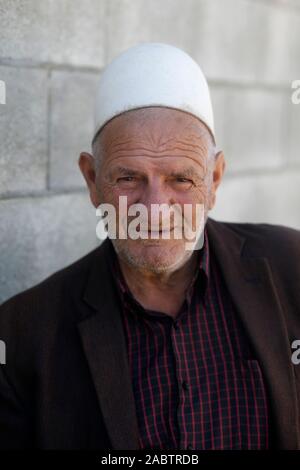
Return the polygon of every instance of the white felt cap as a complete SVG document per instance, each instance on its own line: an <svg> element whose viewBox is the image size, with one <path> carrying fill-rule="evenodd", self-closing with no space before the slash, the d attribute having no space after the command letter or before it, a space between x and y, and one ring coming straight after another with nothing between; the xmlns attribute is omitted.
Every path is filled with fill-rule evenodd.
<svg viewBox="0 0 300 470"><path fill-rule="evenodd" d="M212 105L207 82L198 64L185 52L173 46L161 43L143 43L128 49L115 58L103 71L97 90L95 108L95 120L94 137L103 126L114 117L126 111L152 106L159 106L177 109L190 113L203 121L214 136L214 126Z"/></svg>

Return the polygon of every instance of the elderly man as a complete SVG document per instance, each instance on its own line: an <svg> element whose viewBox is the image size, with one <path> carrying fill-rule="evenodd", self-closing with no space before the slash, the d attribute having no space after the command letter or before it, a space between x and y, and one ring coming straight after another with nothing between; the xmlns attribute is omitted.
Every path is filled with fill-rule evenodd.
<svg viewBox="0 0 300 470"><path fill-rule="evenodd" d="M266 224L222 223L207 217L216 200L216 192L223 176L225 164L223 153L216 150L212 110L206 81L198 65L182 51L164 44L149 43L137 46L124 52L108 66L101 77L96 102L96 124L92 146L94 154L80 153L79 165L88 186L92 203L97 209L102 203L109 204L120 214L120 198L125 196L129 207L139 203L149 211L156 205L192 206L191 225L198 229L193 250L187 248L185 235L174 237L174 214L167 238L163 236L162 220L154 227L149 223L144 230L149 237L121 237L119 222L116 237L109 237L93 252L30 289L10 299L0 308L0 335L7 348L7 363L0 367L0 448L116 449L296 449L300 447L299 423L300 374L292 359L293 341L300 337L300 232L288 228ZM203 207L203 225L196 224L196 205Z"/></svg>

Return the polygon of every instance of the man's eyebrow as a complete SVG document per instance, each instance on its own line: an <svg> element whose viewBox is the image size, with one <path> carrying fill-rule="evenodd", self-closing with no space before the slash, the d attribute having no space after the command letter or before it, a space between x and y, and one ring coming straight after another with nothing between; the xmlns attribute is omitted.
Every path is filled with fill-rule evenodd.
<svg viewBox="0 0 300 470"><path fill-rule="evenodd" d="M192 167L188 167L181 170L173 171L170 174L170 176L177 177L190 177L197 178L201 177L201 176L197 170L194 170L196 169Z"/></svg>
<svg viewBox="0 0 300 470"><path fill-rule="evenodd" d="M138 171L131 168L126 167L118 165L118 166L115 167L111 169L110 173L109 171L110 176L115 174L119 174L129 176L133 176L139 173Z"/></svg>

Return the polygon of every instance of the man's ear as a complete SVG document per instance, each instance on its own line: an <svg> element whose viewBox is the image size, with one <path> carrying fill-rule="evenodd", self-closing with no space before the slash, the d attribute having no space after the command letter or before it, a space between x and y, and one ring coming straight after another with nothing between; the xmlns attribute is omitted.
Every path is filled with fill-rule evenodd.
<svg viewBox="0 0 300 470"><path fill-rule="evenodd" d="M89 190L90 196L91 201L94 207L98 207L100 203L99 197L96 185L96 178L95 159L92 155L86 152L81 152L78 162L81 172L87 184Z"/></svg>
<svg viewBox="0 0 300 470"><path fill-rule="evenodd" d="M223 151L218 151L214 158L213 167L211 186L210 193L209 209L211 210L214 207L216 199L216 193L217 189L221 182L225 171L226 165L225 159Z"/></svg>

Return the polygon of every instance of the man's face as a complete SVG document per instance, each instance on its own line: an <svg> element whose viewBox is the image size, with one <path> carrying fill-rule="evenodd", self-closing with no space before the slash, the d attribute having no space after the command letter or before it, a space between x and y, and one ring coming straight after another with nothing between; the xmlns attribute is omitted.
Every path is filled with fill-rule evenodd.
<svg viewBox="0 0 300 470"><path fill-rule="evenodd" d="M186 238L175 239L172 229L175 223L174 216L170 222L171 231L169 239L162 239L162 220L152 230L159 231L159 239L151 239L151 209L154 204L180 205L184 215L184 204L191 204L193 229L195 229L195 216L196 204L204 204L206 220L207 212L213 205L212 180L215 161L212 151L211 138L204 125L196 118L186 113L166 108L147 108L147 109L131 111L115 118L107 124L101 132L101 159L95 182L100 203L111 203L116 209L118 221L120 196L126 196L128 207L137 203L142 204L148 209L149 219L149 239L134 239L129 238L112 240L120 258L134 266L154 272L160 272L174 269L185 263L192 253L186 249Z"/></svg>

